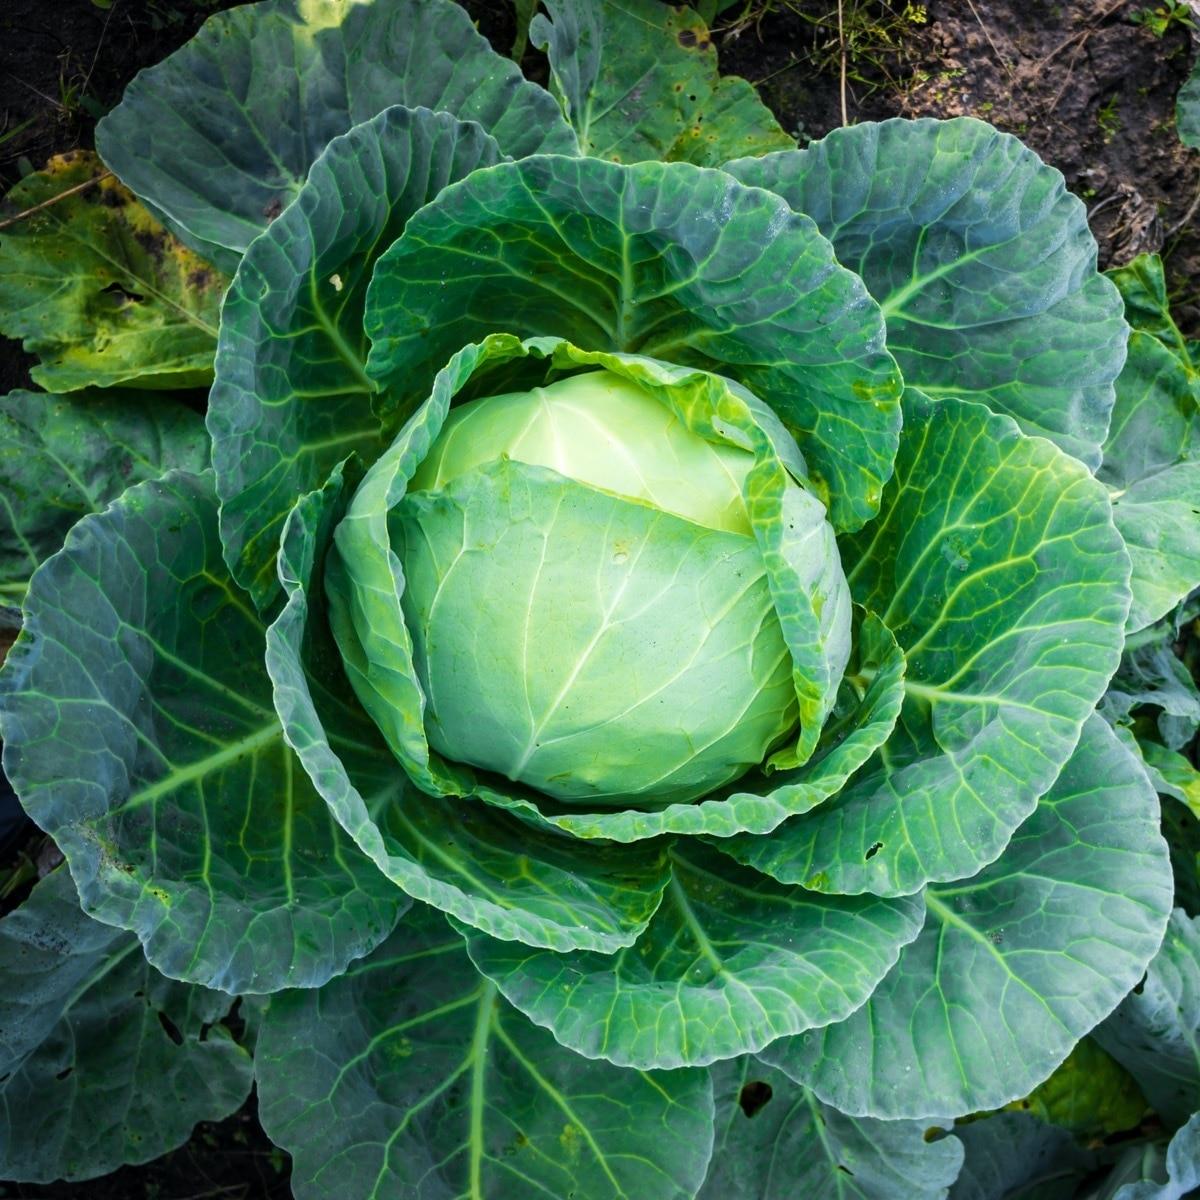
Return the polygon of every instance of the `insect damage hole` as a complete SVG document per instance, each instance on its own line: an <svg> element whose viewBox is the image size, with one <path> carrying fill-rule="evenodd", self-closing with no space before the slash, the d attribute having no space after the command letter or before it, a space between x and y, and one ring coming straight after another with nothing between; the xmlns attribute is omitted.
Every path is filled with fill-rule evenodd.
<svg viewBox="0 0 1200 1200"><path fill-rule="evenodd" d="M739 1107L747 1118L753 1118L770 1101L773 1095L773 1090L769 1084L763 1081L750 1081L743 1085L739 1093L738 1100Z"/></svg>
<svg viewBox="0 0 1200 1200"><path fill-rule="evenodd" d="M870 860L883 848L884 843L880 841L876 841L865 853L865 860Z"/></svg>
<svg viewBox="0 0 1200 1200"><path fill-rule="evenodd" d="M177 1046L182 1045L184 1040L183 1035L173 1021L162 1011L157 1011L157 1017L159 1022L167 1037Z"/></svg>

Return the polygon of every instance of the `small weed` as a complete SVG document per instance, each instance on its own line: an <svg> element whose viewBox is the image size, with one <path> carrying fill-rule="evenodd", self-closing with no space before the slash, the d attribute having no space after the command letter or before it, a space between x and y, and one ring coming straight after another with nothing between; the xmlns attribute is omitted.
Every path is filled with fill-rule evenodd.
<svg viewBox="0 0 1200 1200"><path fill-rule="evenodd" d="M1121 118L1117 110L1118 102L1118 96L1114 94L1099 110L1097 116L1097 121L1106 145L1111 142L1122 125Z"/></svg>
<svg viewBox="0 0 1200 1200"><path fill-rule="evenodd" d="M20 135L23 131L34 123L35 118L31 117L8 129L0 131L0 147Z"/></svg>
<svg viewBox="0 0 1200 1200"><path fill-rule="evenodd" d="M1162 38L1172 29L1178 27L1194 30L1199 28L1194 20L1195 15L1187 0L1165 0L1153 8L1148 7L1137 10L1131 16L1132 21L1148 29L1155 37Z"/></svg>
<svg viewBox="0 0 1200 1200"><path fill-rule="evenodd" d="M817 74L839 74L844 54L847 81L864 89L864 97L881 87L881 78L895 85L893 72L904 60L907 46L914 34L928 23L927 5L896 0L844 0L839 22L838 5L830 0L818 5L808 0L746 0L739 11L736 5L723 5L726 22L713 28L727 39L736 39L750 30L760 32L762 22L769 16L784 13L795 15L811 29L812 41L806 51L794 55L792 66L805 66Z"/></svg>

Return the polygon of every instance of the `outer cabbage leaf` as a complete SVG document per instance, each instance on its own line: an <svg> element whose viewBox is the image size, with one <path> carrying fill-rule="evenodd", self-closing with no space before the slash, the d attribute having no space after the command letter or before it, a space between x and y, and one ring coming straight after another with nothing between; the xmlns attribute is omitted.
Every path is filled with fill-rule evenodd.
<svg viewBox="0 0 1200 1200"><path fill-rule="evenodd" d="M0 400L0 599L19 601L36 566L60 548L70 528L82 517L107 505L129 486L164 473L170 467L199 472L207 465L209 446L200 416L165 395L148 405L143 395L118 389L57 395L16 390Z"/></svg>
<svg viewBox="0 0 1200 1200"><path fill-rule="evenodd" d="M267 634L267 664L285 734L337 821L394 884L409 894L496 936L564 950L582 946L607 953L632 943L658 906L669 876L664 847L651 845L631 851L593 845L585 856L559 835L531 829L507 814L470 799L443 799L423 793L410 784L375 726L358 705L345 678L341 657L329 634L320 582L331 531L344 512L342 473L338 469L322 490L302 498L285 526L280 566L287 602Z"/></svg>
<svg viewBox="0 0 1200 1200"><path fill-rule="evenodd" d="M1171 312L1162 258L1155 254L1142 254L1123 266L1111 268L1106 274L1116 284L1124 302L1126 319L1132 328L1155 336L1188 368L1194 380L1200 377L1200 368L1196 364L1195 342L1189 343L1175 322Z"/></svg>
<svg viewBox="0 0 1200 1200"><path fill-rule="evenodd" d="M748 1056L715 1065L712 1069L718 1130L709 1174L696 1200L828 1200L942 1200L957 1177L963 1160L962 1144L953 1137L929 1139L927 1123L882 1121L847 1116L828 1106L769 1065Z"/></svg>
<svg viewBox="0 0 1200 1200"><path fill-rule="evenodd" d="M265 0L210 17L195 38L161 63L138 74L119 106L98 124L95 141L104 161L190 246L231 272L248 244L296 197L311 165L331 139L394 104L447 111L464 120L475 120L494 136L505 154L517 156L542 151L577 153L577 143L550 94L523 78L516 65L493 52L463 9L449 0Z"/></svg>
<svg viewBox="0 0 1200 1200"><path fill-rule="evenodd" d="M1135 719L1143 705L1157 709L1154 720L1157 736L1170 749L1180 749L1190 742L1200 727L1200 691L1187 666L1175 652L1174 645L1181 636L1181 629L1173 618L1168 618L1127 637L1121 664L1102 701L1101 712L1113 723L1127 724ZM1139 732L1143 731L1144 722L1139 722Z"/></svg>
<svg viewBox="0 0 1200 1200"><path fill-rule="evenodd" d="M949 1194L950 1200L1007 1200L1018 1196L1026 1200L1057 1200L1074 1194L1075 1187L1097 1165L1095 1156L1081 1148L1067 1130L1049 1124L1029 1114L1017 1112L1002 1112L982 1119L968 1121L954 1130L965 1151L963 1167Z"/></svg>
<svg viewBox="0 0 1200 1200"><path fill-rule="evenodd" d="M455 1196L505 1200L516 1195L575 1196L589 1200L683 1200L696 1194L708 1164L713 1138L713 1091L706 1071L628 1072L572 1054L511 1009L473 969L458 938L435 912L418 907L381 949L320 990L288 992L274 999L265 1019L255 1062L262 1122L270 1137L294 1156L292 1187L298 1200L374 1200L401 1195L426 1200Z"/></svg>
<svg viewBox="0 0 1200 1200"><path fill-rule="evenodd" d="M623 1066L671 1068L705 1064L760 1049L780 1036L840 1021L864 1003L920 929L924 910L918 898L832 897L780 885L741 867L697 841L679 841L671 851L672 879L660 908L635 946L611 956L585 953L559 954L476 935L467 941L471 958L509 1000L573 1051Z"/></svg>
<svg viewBox="0 0 1200 1200"><path fill-rule="evenodd" d="M561 337L586 350L631 352L716 372L738 381L769 404L799 441L811 483L837 529L858 528L874 514L892 466L899 424L899 373L883 346L883 320L857 277L837 265L831 248L808 218L791 212L783 201L743 187L726 174L681 163L647 162L626 166L590 159L541 156L481 171L445 191L411 220L404 233L380 259L368 293L366 327L372 341L367 372L411 411L428 396L435 373L460 348L493 332Z"/></svg>
<svg viewBox="0 0 1200 1200"><path fill-rule="evenodd" d="M462 123L446 113L392 107L330 142L313 165L295 201L246 252L223 308L216 377L208 413L227 561L236 579L263 605L279 595L274 568L282 522L298 496L322 484L335 464L353 451L372 462L388 443L373 405L375 385L365 374L367 348L362 309L375 260L399 234L410 216L448 183L500 158L496 144L478 125Z"/></svg>
<svg viewBox="0 0 1200 1200"><path fill-rule="evenodd" d="M1152 1106L1170 1123L1181 1124L1200 1107L1200 918L1190 918L1179 908L1172 915L1161 950L1150 965L1142 989L1127 996L1113 1015L1096 1030L1095 1037L1138 1081Z"/></svg>
<svg viewBox="0 0 1200 1200"><path fill-rule="evenodd" d="M219 1023L234 1002L229 995L174 982L148 966L136 937L83 915L69 873L63 867L38 884L24 904L0 921L0 1172L6 1180L40 1181L90 1179L125 1164L146 1162L184 1142L198 1120L220 1120L238 1108L250 1092L252 1060Z"/></svg>
<svg viewBox="0 0 1200 1200"><path fill-rule="evenodd" d="M1195 1195L1200 1186L1200 1112L1192 1115L1188 1122L1177 1131L1167 1147L1162 1169L1142 1174L1152 1174L1151 1178L1126 1184L1116 1191L1113 1200L1187 1200Z"/></svg>
<svg viewBox="0 0 1200 1200"><path fill-rule="evenodd" d="M1167 848L1158 830L1158 804L1139 763L1098 716L1084 725L1079 745L1055 785L1016 834L999 860L968 882L926 888L927 920L921 935L902 952L896 967L852 1017L819 1032L772 1043L762 1056L843 1112L893 1118L964 1112L999 1106L1025 1095L1063 1061L1080 1037L1105 1016L1137 981L1159 945L1172 900Z"/></svg>
<svg viewBox="0 0 1200 1200"><path fill-rule="evenodd" d="M107 173L92 153L75 151L51 159L45 170L28 175L6 196L5 205L19 211L47 204L0 234L0 333L23 341L24 349L42 359L30 372L35 382L50 391L71 391L94 385L157 388L206 386L212 379L219 310L228 279L172 236L117 180L107 176L77 194L56 198Z"/></svg>
<svg viewBox="0 0 1200 1200"><path fill-rule="evenodd" d="M173 472L129 490L105 512L85 518L33 577L25 605L23 630L0 675L0 712L5 771L30 816L53 837L69 861L86 912L139 935L151 964L171 976L237 993L320 984L386 938L407 900L342 833L285 742L262 661L265 628L223 568L211 476Z"/></svg>
<svg viewBox="0 0 1200 1200"><path fill-rule="evenodd" d="M840 544L856 601L880 613L906 654L905 705L895 731L880 753L831 799L808 815L791 820L766 838L737 838L720 845L742 861L782 880L821 890L904 895L928 882L968 877L996 858L1066 762L1119 660L1128 603L1128 561L1105 490L1081 465L1046 440L1026 437L1012 421L974 404L909 395L896 471L876 524Z"/></svg>
<svg viewBox="0 0 1200 1200"><path fill-rule="evenodd" d="M717 167L728 159L796 146L745 79L718 74L715 48L705 24L690 8L663 5L656 0L546 0L547 16L537 16L530 27L531 41L549 56L553 84L584 153L624 163L646 160L685 161Z"/></svg>
<svg viewBox="0 0 1200 1200"><path fill-rule="evenodd" d="M896 119L838 129L805 149L731 163L726 168L744 182L778 192L796 211L808 214L834 245L839 261L860 274L885 313L888 347L899 362L907 384L934 398L949 396L978 401L1015 418L1025 432L1046 436L1094 469L1099 463L1117 378L1124 360L1126 332L1120 300L1112 283L1096 272L1097 251L1081 200L1067 192L1061 172L1047 166L1016 138L970 117L945 121Z"/></svg>
<svg viewBox="0 0 1200 1200"><path fill-rule="evenodd" d="M1124 538L1131 557L1133 601L1126 628L1133 633L1164 616L1200 584L1200 417L1197 386L1185 363L1162 342L1148 333L1134 331L1130 337L1128 358L1117 384L1117 398L1098 476L1111 488L1116 525Z"/></svg>

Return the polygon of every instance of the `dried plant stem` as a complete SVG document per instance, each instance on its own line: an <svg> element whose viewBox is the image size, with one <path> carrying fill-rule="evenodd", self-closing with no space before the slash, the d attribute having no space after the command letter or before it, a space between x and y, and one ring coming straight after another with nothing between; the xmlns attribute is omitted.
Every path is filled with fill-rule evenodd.
<svg viewBox="0 0 1200 1200"><path fill-rule="evenodd" d="M0 230L6 229L55 204L66 198L84 191L113 176L113 172L107 170L92 178L72 187L44 201L0 222Z"/></svg>
<svg viewBox="0 0 1200 1200"><path fill-rule="evenodd" d="M845 126L849 124L847 102L847 74L848 64L847 51L844 33L844 23L843 0L838 0L837 9L839 47L840 51L840 101L842 125Z"/></svg>

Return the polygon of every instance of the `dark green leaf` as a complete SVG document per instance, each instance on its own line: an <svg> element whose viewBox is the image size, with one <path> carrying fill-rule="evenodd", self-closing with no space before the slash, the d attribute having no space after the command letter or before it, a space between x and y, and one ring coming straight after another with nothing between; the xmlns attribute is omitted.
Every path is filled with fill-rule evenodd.
<svg viewBox="0 0 1200 1200"><path fill-rule="evenodd" d="M1200 1188L1200 1113L1195 1113L1176 1133L1166 1148L1164 1156L1156 1145L1149 1153L1143 1151L1140 1155L1135 1151L1129 1157L1134 1158L1132 1174L1138 1176L1138 1181L1128 1183L1118 1189L1113 1196L1114 1200L1193 1200Z"/></svg>
<svg viewBox="0 0 1200 1200"><path fill-rule="evenodd" d="M1024 1095L1049 1075L1076 1043L1136 983L1159 944L1172 899L1166 847L1158 831L1158 805L1138 762L1098 716L1085 724L1078 747L1052 790L1017 832L1003 855L971 881L925 889L928 917L922 935L902 952L897 966L853 1017L822 1031L773 1043L762 1055L841 1111L888 1118L958 1113L999 1106Z"/></svg>
<svg viewBox="0 0 1200 1200"><path fill-rule="evenodd" d="M1186 1200L1200 1190L1200 1112L1195 1112L1166 1147L1166 1158L1162 1171L1154 1171L1152 1180L1136 1183L1128 1183L1116 1193L1113 1200Z"/></svg>
<svg viewBox="0 0 1200 1200"><path fill-rule="evenodd" d="M91 919L81 912L71 878L64 866L36 886L28 900L0 922L0 1176L9 1181L89 1180L127 1163L143 1163L184 1143L197 1121L221 1119L239 1107L251 1090L252 1059L218 1022L233 1005L230 995L170 981L148 965L135 936Z"/></svg>
<svg viewBox="0 0 1200 1200"><path fill-rule="evenodd" d="M1096 272L1097 251L1082 202L1066 190L1063 177L1014 137L970 117L946 121L897 119L837 129L807 149L733 163L727 168L745 182L779 193L799 212L807 213L833 242L840 262L859 273L885 312L888 346L899 362L907 384L935 398L950 396L979 401L1016 419L1026 432L1047 437L1094 468L1099 462L1127 337L1120 300L1112 284Z"/></svg>
<svg viewBox="0 0 1200 1200"><path fill-rule="evenodd" d="M1127 322L1135 329L1152 335L1157 338L1196 374L1200 373L1190 359L1189 344L1177 326L1171 313L1162 258L1154 254L1142 254L1123 266L1110 269L1106 274L1116 285L1122 296Z"/></svg>
<svg viewBox="0 0 1200 1200"><path fill-rule="evenodd" d="M550 16L537 16L529 31L534 44L548 53L554 85L585 154L626 163L645 160L686 161L716 167L733 158L796 146L745 79L718 74L716 52L706 24L688 7L664 5L657 0L544 0Z"/></svg>
<svg viewBox="0 0 1200 1200"><path fill-rule="evenodd" d="M781 1072L750 1056L716 1064L712 1069L718 1133L709 1174L697 1200L899 1200L943 1200L963 1161L962 1144L954 1137L932 1139L927 1136L928 1123L908 1121L888 1122L848 1116L826 1105Z"/></svg>
<svg viewBox="0 0 1200 1200"><path fill-rule="evenodd" d="M264 606L279 593L274 568L282 522L298 496L322 484L335 464L354 451L371 463L388 443L373 404L374 384L364 374L368 346L362 323L367 285L378 255L399 235L410 216L449 183L500 158L495 142L476 125L463 123L448 114L392 107L330 142L317 159L295 201L246 252L223 308L218 365L208 416L226 556L236 579Z"/></svg>
<svg viewBox="0 0 1200 1200"><path fill-rule="evenodd" d="M1200 414L1195 383L1183 361L1154 336L1135 330L1130 337L1128 358L1117 383L1117 397L1098 475L1110 488L1116 522L1131 556L1133 603L1126 628L1132 633L1163 617L1200 584Z"/></svg>
<svg viewBox="0 0 1200 1200"><path fill-rule="evenodd" d="M691 1200L703 1179L712 1147L713 1101L708 1072L689 1070L650 1074L624 1070L573 1055L503 1002L467 960L461 941L432 910L418 906L379 951L318 991L291 991L273 999L260 1039L256 1065L262 1121L271 1138L293 1155L292 1187L297 1200L390 1200L401 1196L414 1200L513 1200L517 1196L575 1197L579 1200Z"/></svg>
<svg viewBox="0 0 1200 1200"><path fill-rule="evenodd" d="M699 842L679 842L672 852L673 875L663 903L636 945L611 956L588 953L558 954L476 935L467 942L473 960L509 1000L571 1049L625 1066L670 1068L704 1064L761 1048L778 1037L841 1020L864 1002L920 927L923 906L917 898L831 897L782 886L745 869Z"/></svg>
<svg viewBox="0 0 1200 1200"><path fill-rule="evenodd" d="M83 516L103 508L130 485L159 476L171 467L200 472L208 464L208 442L201 417L167 396L152 398L118 389L58 395L19 391L0 398L0 598L18 603L36 566L60 548L69 529Z"/></svg>
<svg viewBox="0 0 1200 1200"><path fill-rule="evenodd" d="M1102 701L1101 710L1112 723L1129 723L1144 705L1158 710L1156 718L1158 736L1170 748L1179 749L1191 741L1200 725L1200 692L1187 666L1175 652L1174 646L1179 634L1174 621L1168 618L1127 637L1121 664Z"/></svg>
<svg viewBox="0 0 1200 1200"><path fill-rule="evenodd" d="M1096 1039L1136 1078L1152 1106L1172 1125L1182 1124L1200 1105L1200 918L1190 918L1179 908L1172 915L1161 950L1150 965L1142 987L1125 998L1115 1012L1095 1032Z"/></svg>
<svg viewBox="0 0 1200 1200"><path fill-rule="evenodd" d="M462 8L448 0L265 0L211 16L194 39L161 63L140 73L127 89L122 103L97 126L96 144L105 161L186 243L230 271L248 245L296 196L312 164L331 139L395 104L441 110L480 124L512 157L542 151L576 153L577 142L549 93L524 79L516 65L492 51Z"/></svg>
<svg viewBox="0 0 1200 1200"><path fill-rule="evenodd" d="M1046 440L1023 436L1011 421L976 404L911 396L905 400L905 424L896 470L877 523L841 544L853 595L867 609L879 612L906 654L905 705L895 731L878 755L831 800L764 838L737 838L729 846L739 859L782 880L822 890L905 895L929 881L969 877L995 858L1070 756L1083 726L1118 663L1128 602L1128 562L1105 489L1080 464Z"/></svg>
<svg viewBox="0 0 1200 1200"><path fill-rule="evenodd" d="M1074 1195L1076 1187L1096 1164L1095 1156L1084 1151L1066 1130L1052 1126L1029 1114L1013 1112L1002 1112L980 1120L972 1120L957 1127L955 1133L966 1151L962 1170L949 1195L951 1200L1060 1200Z"/></svg>
<svg viewBox="0 0 1200 1200"><path fill-rule="evenodd" d="M514 16L516 27L516 34L510 55L518 64L524 56L528 46L529 29L538 5L538 0L513 0Z"/></svg>
<svg viewBox="0 0 1200 1200"><path fill-rule="evenodd" d="M170 976L237 992L319 985L384 939L408 901L344 836L285 742L263 665L264 627L223 566L211 476L173 472L131 489L103 513L85 518L33 578L26 601L24 629L0 676L4 767L29 815L54 838L68 859L87 912L139 935L151 963Z"/></svg>

